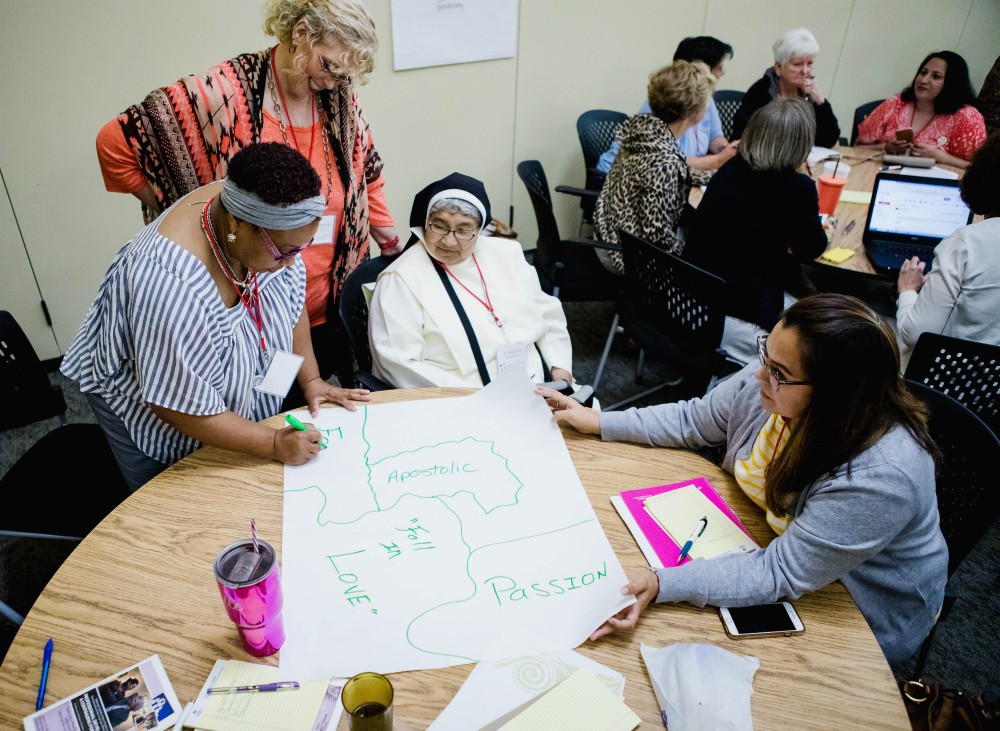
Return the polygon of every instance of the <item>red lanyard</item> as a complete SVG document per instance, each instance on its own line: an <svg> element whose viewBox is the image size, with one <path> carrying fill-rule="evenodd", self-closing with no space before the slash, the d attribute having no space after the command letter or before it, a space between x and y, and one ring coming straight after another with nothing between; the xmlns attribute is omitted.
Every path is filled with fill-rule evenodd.
<svg viewBox="0 0 1000 731"><path fill-rule="evenodd" d="M475 264L481 280L485 297L485 301L474 293L452 273L448 267L442 264L442 266L449 276L456 282L477 301L485 307L493 318L495 323L498 328L502 328L503 324L495 313L488 291L488 289L474 253L473 252L472 259Z"/></svg>
<svg viewBox="0 0 1000 731"><path fill-rule="evenodd" d="M271 70L274 76L275 85L277 88L282 107L288 119L288 125L292 135L293 146L296 151L301 152L298 148L297 139L294 126L292 122L290 110L284 97L280 82L274 62L275 50L277 46L271 49L270 60ZM313 131L316 123L316 108L315 99L311 97L311 110L312 118L310 128L310 134L309 138L310 142L308 159L311 165L312 158L314 137ZM281 125L280 115L278 121Z"/></svg>
<svg viewBox="0 0 1000 731"><path fill-rule="evenodd" d="M238 294L241 302L258 330L262 352L267 353L265 338L263 331L264 325L256 271L253 272L253 285L254 291L252 295L247 293L238 286L228 267L221 267L227 279L231 282ZM205 206L203 210L203 227L206 237L220 261L225 261L225 255L216 239L214 230L209 217L209 211L213 198Z"/></svg>

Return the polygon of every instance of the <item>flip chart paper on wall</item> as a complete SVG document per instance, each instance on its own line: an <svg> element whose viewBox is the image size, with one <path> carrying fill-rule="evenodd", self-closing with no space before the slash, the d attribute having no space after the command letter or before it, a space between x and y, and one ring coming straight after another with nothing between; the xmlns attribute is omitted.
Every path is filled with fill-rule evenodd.
<svg viewBox="0 0 1000 731"><path fill-rule="evenodd" d="M560 431L527 375L508 370L485 388L469 396L357 407L357 412L325 408L315 420L299 413L327 435L330 446L308 465L285 468L284 520L281 563L286 641L280 652L281 675L301 680L348 676L367 670L388 673L573 649L607 618L635 600L618 592L628 580L604 533L576 473Z"/></svg>
<svg viewBox="0 0 1000 731"><path fill-rule="evenodd" d="M391 8L394 71L424 67L514 57L516 52L517 6L515 0L392 0Z"/></svg>

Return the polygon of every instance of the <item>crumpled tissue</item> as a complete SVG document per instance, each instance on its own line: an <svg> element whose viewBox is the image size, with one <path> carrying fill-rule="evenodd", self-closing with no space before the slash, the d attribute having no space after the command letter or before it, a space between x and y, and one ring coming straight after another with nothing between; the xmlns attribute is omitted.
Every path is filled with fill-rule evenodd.
<svg viewBox="0 0 1000 731"><path fill-rule="evenodd" d="M756 657L740 656L711 644L680 643L661 648L654 648L641 644L640 650L661 709L661 714L670 731L752 731L750 697L753 693L752 682L760 663Z"/></svg>

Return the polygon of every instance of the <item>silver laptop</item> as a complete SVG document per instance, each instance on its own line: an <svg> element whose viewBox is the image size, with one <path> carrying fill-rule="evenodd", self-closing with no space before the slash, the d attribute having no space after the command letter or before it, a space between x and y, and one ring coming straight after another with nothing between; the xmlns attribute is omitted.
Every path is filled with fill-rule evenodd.
<svg viewBox="0 0 1000 731"><path fill-rule="evenodd" d="M898 272L905 260L917 255L925 264L925 271L930 271L934 247L943 239L972 221L973 214L961 198L958 180L932 177L877 173L863 236L863 242L867 255L876 269L883 272Z"/></svg>

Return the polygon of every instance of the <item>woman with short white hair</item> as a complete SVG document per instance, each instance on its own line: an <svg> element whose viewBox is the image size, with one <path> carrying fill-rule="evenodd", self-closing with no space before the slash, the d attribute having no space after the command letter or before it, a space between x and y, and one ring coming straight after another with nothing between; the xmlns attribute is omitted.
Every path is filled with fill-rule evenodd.
<svg viewBox="0 0 1000 731"><path fill-rule="evenodd" d="M786 31L773 45L774 65L766 70L762 78L753 84L746 93L734 118L732 138L740 139L753 112L779 96L796 96L810 102L816 117L815 146L832 147L838 143L840 132L839 124L830 103L816 83L813 70L815 58L819 51L819 46L813 34L805 27Z"/></svg>

